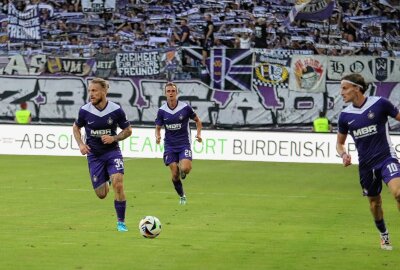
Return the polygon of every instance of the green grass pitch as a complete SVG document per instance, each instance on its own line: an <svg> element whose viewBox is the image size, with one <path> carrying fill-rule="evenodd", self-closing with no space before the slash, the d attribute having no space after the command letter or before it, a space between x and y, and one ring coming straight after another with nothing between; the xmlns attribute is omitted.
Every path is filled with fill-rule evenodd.
<svg viewBox="0 0 400 270"><path fill-rule="evenodd" d="M192 172L183 183L188 197L188 205L180 206L171 182L169 170L160 159L125 159L125 186L128 204L126 221L129 229L127 233L117 233L112 191L105 200L98 199L93 192L88 176L86 159L81 157L17 156L3 156L0 160L0 269L97 269L172 269L286 269L290 270L365 269L397 269L400 263L400 216L394 200L385 186L383 192L385 216L394 247L394 251L381 251L379 245L379 236L373 224L366 199L362 197L358 182L357 167L344 168L339 165L194 160ZM138 229L139 220L146 215L158 216L163 225L163 231L157 239L146 239L141 236Z"/></svg>

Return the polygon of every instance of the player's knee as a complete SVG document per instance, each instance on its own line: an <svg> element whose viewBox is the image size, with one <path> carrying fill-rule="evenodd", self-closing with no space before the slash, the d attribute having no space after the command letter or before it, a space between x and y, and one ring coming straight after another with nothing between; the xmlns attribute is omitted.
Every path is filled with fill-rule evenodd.
<svg viewBox="0 0 400 270"><path fill-rule="evenodd" d="M103 199L105 199L107 195L105 194L97 194L98 198Z"/></svg>
<svg viewBox="0 0 400 270"><path fill-rule="evenodd" d="M183 171L187 174L191 171L192 167L193 166L190 165L186 166L184 169L183 167Z"/></svg>
<svg viewBox="0 0 400 270"><path fill-rule="evenodd" d="M382 206L382 201L380 200L372 200L370 204L371 209L373 210L380 209Z"/></svg>
<svg viewBox="0 0 400 270"><path fill-rule="evenodd" d="M182 171L186 173L187 174L191 171L192 167L192 166L191 162L184 162L186 163L182 163L181 167Z"/></svg>
<svg viewBox="0 0 400 270"><path fill-rule="evenodd" d="M178 172L174 174L172 174L172 180L173 182L180 181L180 177Z"/></svg>
<svg viewBox="0 0 400 270"><path fill-rule="evenodd" d="M394 192L394 196L396 200L396 201L400 203L400 189L398 189Z"/></svg>
<svg viewBox="0 0 400 270"><path fill-rule="evenodd" d="M123 182L121 181L117 181L113 182L113 187L115 192L119 193L123 191Z"/></svg>
<svg viewBox="0 0 400 270"><path fill-rule="evenodd" d="M107 194L109 190L107 185L105 184L102 185L96 189L95 188L95 192L98 197L98 198L102 199L106 198Z"/></svg>
<svg viewBox="0 0 400 270"><path fill-rule="evenodd" d="M177 174L173 174L172 177L172 181L175 181L173 182L178 181L180 180L180 178L178 172Z"/></svg>
<svg viewBox="0 0 400 270"><path fill-rule="evenodd" d="M97 192L96 190L96 194L98 198L102 199L106 198L107 194L105 191Z"/></svg>
<svg viewBox="0 0 400 270"><path fill-rule="evenodd" d="M179 171L177 168L176 170L172 170L171 172L171 176L173 180L175 180L173 179L179 180Z"/></svg>
<svg viewBox="0 0 400 270"><path fill-rule="evenodd" d="M122 175L114 175L112 180L113 188L116 193L120 193L123 192L123 179Z"/></svg>

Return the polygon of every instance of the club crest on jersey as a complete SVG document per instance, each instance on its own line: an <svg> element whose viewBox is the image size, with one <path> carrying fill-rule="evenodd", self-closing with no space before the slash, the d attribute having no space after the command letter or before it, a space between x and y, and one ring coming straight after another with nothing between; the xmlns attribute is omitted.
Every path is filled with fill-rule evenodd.
<svg viewBox="0 0 400 270"><path fill-rule="evenodd" d="M110 116L107 121L108 124L111 125L113 124L113 120Z"/></svg>
<svg viewBox="0 0 400 270"><path fill-rule="evenodd" d="M179 116L180 121L181 120L183 119L183 115L181 113Z"/></svg>
<svg viewBox="0 0 400 270"><path fill-rule="evenodd" d="M369 111L368 115L367 115L369 119L373 119L375 116L375 114L371 111Z"/></svg>

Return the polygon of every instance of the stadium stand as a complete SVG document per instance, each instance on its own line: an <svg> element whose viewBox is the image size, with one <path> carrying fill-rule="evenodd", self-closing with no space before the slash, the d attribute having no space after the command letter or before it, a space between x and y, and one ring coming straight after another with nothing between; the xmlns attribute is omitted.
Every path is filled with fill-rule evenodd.
<svg viewBox="0 0 400 270"><path fill-rule="evenodd" d="M265 0L200 1L196 0L130 0L116 1L115 11L103 9L99 12L84 12L81 0L50 0L12 1L19 12L30 10L39 4L40 38L28 38L24 41L14 42L9 34L11 24L9 0L0 0L0 52L4 55L21 54L28 55L36 52L69 56L91 57L105 42L113 50L125 52L129 51L154 49L180 46L174 37L174 32L179 31L180 19L187 18L190 31L190 46L200 46L203 35L202 29L204 21L203 13L211 13L216 30L216 47L239 48L255 47L255 38L258 22L263 22L266 29L265 47L258 42L258 47L278 49L310 50L317 54L330 55L355 55L398 56L400 51L400 36L399 29L400 15L399 2L386 0L350 1L346 0L332 1L333 6L328 19L309 17L288 21L295 1Z"/></svg>

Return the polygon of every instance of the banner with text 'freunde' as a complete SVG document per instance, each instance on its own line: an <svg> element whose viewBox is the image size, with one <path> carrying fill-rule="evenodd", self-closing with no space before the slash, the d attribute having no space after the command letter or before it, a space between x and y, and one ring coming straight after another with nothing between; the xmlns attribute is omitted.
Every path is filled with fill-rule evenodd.
<svg viewBox="0 0 400 270"><path fill-rule="evenodd" d="M25 11L19 11L11 1L8 5L8 34L10 41L14 42L23 41L36 41L41 40L40 14L38 5L34 5L29 9Z"/></svg>

